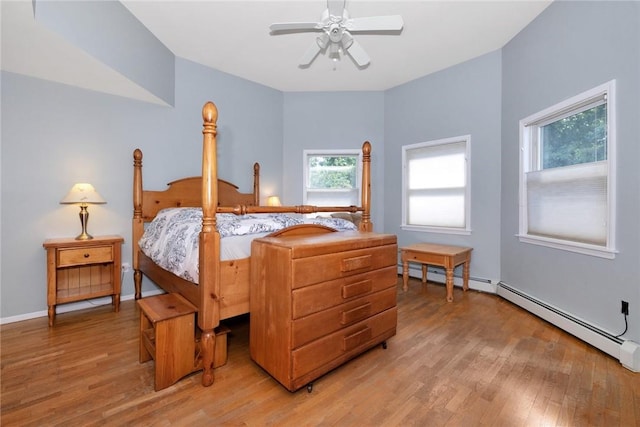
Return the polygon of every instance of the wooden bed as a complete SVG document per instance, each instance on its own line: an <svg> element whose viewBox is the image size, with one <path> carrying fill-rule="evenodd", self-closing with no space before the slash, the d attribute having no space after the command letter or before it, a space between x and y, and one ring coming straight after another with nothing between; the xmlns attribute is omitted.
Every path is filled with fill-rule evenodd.
<svg viewBox="0 0 640 427"><path fill-rule="evenodd" d="M203 368L202 384L207 387L214 382L213 367L215 344L215 330L221 320L249 312L250 258L220 261L220 236L216 228L216 213L231 213L240 215L250 213L296 213L341 212L362 213L359 231L373 231L370 216L370 142L364 142L362 149L362 183L361 206L323 207L305 205L291 206L259 206L259 163L254 165L253 193L241 193L235 185L217 178L216 140L218 111L213 102L207 102L202 109L203 132L202 176L186 178L171 182L165 191L152 191L143 189L142 176L142 152L138 148L134 151L132 240L135 298L140 299L143 274L168 293L176 292L182 295L198 309L197 324L201 332L199 355L194 362L198 369ZM201 207L203 216L202 225L199 241L199 285L182 279L156 265L152 260L141 252L138 243L144 232L145 223L152 221L160 210L169 207ZM277 232L278 236L327 233L327 228L320 226L305 225L292 227Z"/></svg>

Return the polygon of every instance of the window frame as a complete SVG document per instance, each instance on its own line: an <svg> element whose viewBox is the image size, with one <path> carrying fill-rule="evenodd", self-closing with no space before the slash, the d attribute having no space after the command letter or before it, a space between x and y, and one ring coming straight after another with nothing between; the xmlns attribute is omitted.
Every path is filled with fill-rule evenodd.
<svg viewBox="0 0 640 427"><path fill-rule="evenodd" d="M616 216L616 124L615 79L572 97L531 115L519 121L519 144L520 148L519 171L519 228L517 236L520 242L543 246L572 252L609 259L615 258ZM606 162L607 170L606 245L593 244L529 234L527 177L527 173L542 170L540 156L538 135L533 135L540 127L587 110L599 104L598 98L603 98L607 106L607 159L599 162ZM593 164L598 162L588 162L586 164Z"/></svg>
<svg viewBox="0 0 640 427"><path fill-rule="evenodd" d="M329 193L343 193L352 191L356 192L358 201L355 206L359 206L361 203L360 196L361 198L362 174L362 150L356 149L305 149L303 152L303 193L302 198L304 206L308 204L308 192ZM309 182L308 158L311 156L338 157L343 156L353 156L357 158L356 167L356 186L352 189L331 189L313 190L309 188Z"/></svg>
<svg viewBox="0 0 640 427"><path fill-rule="evenodd" d="M409 231L463 235L469 235L472 233L471 222L471 181L470 177L471 151L471 134L426 141L414 144L402 146L402 208L401 229ZM407 224L407 218L408 202L407 198L408 188L408 178L407 151L429 147L441 146L460 142L464 142L465 146L464 150L465 156L465 169L464 209L465 227L449 227L429 225L425 225Z"/></svg>

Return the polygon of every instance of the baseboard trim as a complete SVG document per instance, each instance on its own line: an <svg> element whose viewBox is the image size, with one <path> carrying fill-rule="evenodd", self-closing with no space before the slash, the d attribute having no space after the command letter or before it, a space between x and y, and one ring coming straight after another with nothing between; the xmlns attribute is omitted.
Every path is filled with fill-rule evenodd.
<svg viewBox="0 0 640 427"><path fill-rule="evenodd" d="M469 280L469 288L478 291L495 294L497 289L497 282L493 282L489 279L485 279L470 277ZM430 266L428 269L428 280L439 283L444 284L446 283L446 276L443 270L432 269ZM415 267L411 265L409 267L409 276L413 278L422 279L422 271L421 267ZM454 275L454 287L458 287L462 288L463 282L462 276ZM402 266L398 265L398 274L402 276Z"/></svg>
<svg viewBox="0 0 640 427"><path fill-rule="evenodd" d="M633 341L621 339L606 331L523 292L516 289L501 281L497 287L497 295L517 305L598 349L619 360L628 369L634 372L640 372L640 346Z"/></svg>
<svg viewBox="0 0 640 427"><path fill-rule="evenodd" d="M92 308L100 306L113 304L112 303L111 297L103 297L99 298L63 304L56 306L56 314L60 314ZM43 310L41 311L27 313L19 315L0 318L0 324L8 324L41 317L48 317L48 310ZM153 291L144 292L142 297L157 295L165 292L162 290L151 290ZM128 295L122 295L120 299L121 301L125 301L134 299L134 294L130 294Z"/></svg>

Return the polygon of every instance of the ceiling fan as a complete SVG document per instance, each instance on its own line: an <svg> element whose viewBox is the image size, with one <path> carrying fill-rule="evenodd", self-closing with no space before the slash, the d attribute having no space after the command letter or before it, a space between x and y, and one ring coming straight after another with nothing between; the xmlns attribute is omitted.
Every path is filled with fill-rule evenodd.
<svg viewBox="0 0 640 427"><path fill-rule="evenodd" d="M404 24L401 16L397 15L365 17L361 18L350 18L345 6L345 0L327 0L327 9L323 12L320 22L302 22L276 23L269 25L272 33L284 33L314 31L322 32L307 50L300 60L300 68L308 68L318 54L328 50L330 59L338 60L341 53L347 53L361 69L367 67L370 62L370 57L350 33L355 32L380 32L391 31L398 32L402 30Z"/></svg>

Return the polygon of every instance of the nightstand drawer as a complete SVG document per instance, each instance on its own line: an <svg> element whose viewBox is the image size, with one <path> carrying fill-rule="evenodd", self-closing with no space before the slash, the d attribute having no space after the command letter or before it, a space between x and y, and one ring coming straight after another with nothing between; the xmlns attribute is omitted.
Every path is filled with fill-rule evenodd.
<svg viewBox="0 0 640 427"><path fill-rule="evenodd" d="M113 262L113 245L102 246L74 249L63 249L58 251L58 267L64 267L88 264Z"/></svg>

